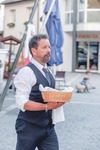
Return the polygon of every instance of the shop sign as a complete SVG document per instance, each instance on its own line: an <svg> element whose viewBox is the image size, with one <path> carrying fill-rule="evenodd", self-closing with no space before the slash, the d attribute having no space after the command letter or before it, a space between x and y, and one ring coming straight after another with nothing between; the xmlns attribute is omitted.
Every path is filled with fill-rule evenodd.
<svg viewBox="0 0 100 150"><path fill-rule="evenodd" d="M84 39L100 39L100 35L96 34L79 34L78 33L77 38Z"/></svg>

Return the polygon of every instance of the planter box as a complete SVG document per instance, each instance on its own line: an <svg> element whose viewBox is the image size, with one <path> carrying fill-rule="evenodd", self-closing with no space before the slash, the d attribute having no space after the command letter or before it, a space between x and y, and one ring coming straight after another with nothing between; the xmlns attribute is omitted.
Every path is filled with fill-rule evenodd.
<svg viewBox="0 0 100 150"><path fill-rule="evenodd" d="M15 25L15 23L8 23L7 25L10 27L14 27Z"/></svg>

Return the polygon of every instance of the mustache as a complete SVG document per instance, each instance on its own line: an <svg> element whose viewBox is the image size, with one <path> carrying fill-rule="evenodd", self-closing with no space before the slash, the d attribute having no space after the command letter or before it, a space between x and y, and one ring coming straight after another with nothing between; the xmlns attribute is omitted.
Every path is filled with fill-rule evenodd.
<svg viewBox="0 0 100 150"><path fill-rule="evenodd" d="M51 54L51 52L49 52L44 56L48 56L48 58Z"/></svg>

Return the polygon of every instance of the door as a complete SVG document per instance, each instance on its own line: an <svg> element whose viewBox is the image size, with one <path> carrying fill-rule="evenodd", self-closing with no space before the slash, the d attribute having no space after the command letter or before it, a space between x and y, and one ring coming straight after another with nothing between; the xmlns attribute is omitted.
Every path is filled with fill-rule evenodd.
<svg viewBox="0 0 100 150"><path fill-rule="evenodd" d="M91 63L90 68L90 70L98 70L98 52L99 46L99 42L90 42L89 45L89 50L93 58L93 63Z"/></svg>
<svg viewBox="0 0 100 150"><path fill-rule="evenodd" d="M92 70L98 70L98 53L99 43L97 42L77 42L76 51L76 69L83 70L89 70L87 69Z"/></svg>

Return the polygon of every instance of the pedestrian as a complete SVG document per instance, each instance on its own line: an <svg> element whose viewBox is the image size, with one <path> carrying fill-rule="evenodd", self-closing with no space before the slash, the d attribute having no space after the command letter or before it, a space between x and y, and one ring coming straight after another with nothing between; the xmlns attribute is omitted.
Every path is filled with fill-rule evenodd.
<svg viewBox="0 0 100 150"><path fill-rule="evenodd" d="M87 90L90 91L91 89L95 89L97 87L94 87L93 83L90 76L91 76L91 71L89 70L87 70L85 74L85 75L84 79L87 87Z"/></svg>
<svg viewBox="0 0 100 150"><path fill-rule="evenodd" d="M76 85L77 93L86 92L90 92L91 89L95 89L95 88L92 83L90 79L90 74L91 74L90 70L87 70L84 77L80 83Z"/></svg>
<svg viewBox="0 0 100 150"><path fill-rule="evenodd" d="M29 42L29 49L32 56L32 58L29 64L21 69L16 76L14 80L14 82L16 89L16 102L17 106L20 110L20 111L16 120L16 124L17 140L16 150L35 150L36 146L39 150L59 150L59 146L57 137L54 126L55 126L52 122L51 116L52 114L52 110L58 108L64 104L63 102L55 103L49 102L51 103L45 103L42 98L41 93L39 90L39 86L41 83L44 87L48 86L54 88L55 88L55 81L51 73L47 67L46 63L49 61L51 52L50 49L50 44L47 35L43 34L37 34L39 35L34 35ZM48 80L47 78L44 71L43 72L43 68L46 68L48 72L49 78Z"/></svg>

